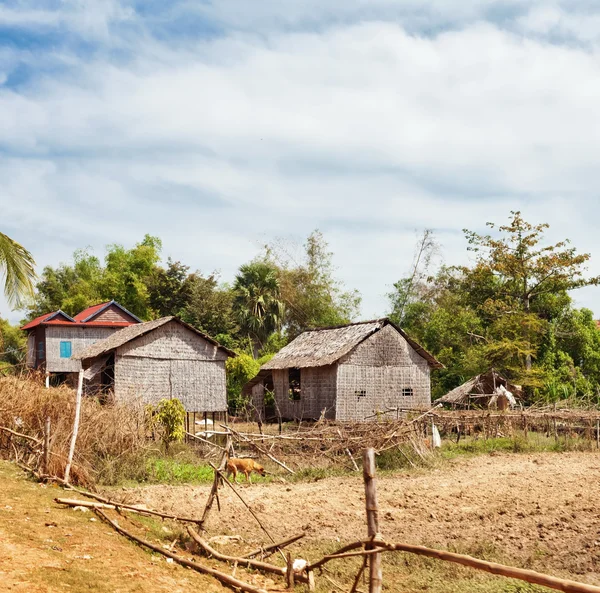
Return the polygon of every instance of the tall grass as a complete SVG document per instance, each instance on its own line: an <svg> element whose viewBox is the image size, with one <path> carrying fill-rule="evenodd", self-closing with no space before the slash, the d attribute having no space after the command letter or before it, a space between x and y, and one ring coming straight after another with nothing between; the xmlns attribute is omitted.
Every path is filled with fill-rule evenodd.
<svg viewBox="0 0 600 593"><path fill-rule="evenodd" d="M94 398L84 397L81 410L81 418L72 472L72 482L89 485L97 481L114 482L127 475L131 477L143 467L150 448L157 445L146 441L143 409L137 406L119 405L102 405ZM50 449L52 453L48 473L58 476L63 476L72 432L75 409L75 391L65 386L47 389L40 380L5 377L0 379L0 425L42 439L46 418L50 417L51 427ZM0 437L0 449L6 455L14 451L13 445L25 445L19 438L2 433ZM41 455L32 454L25 460L35 464L41 462Z"/></svg>

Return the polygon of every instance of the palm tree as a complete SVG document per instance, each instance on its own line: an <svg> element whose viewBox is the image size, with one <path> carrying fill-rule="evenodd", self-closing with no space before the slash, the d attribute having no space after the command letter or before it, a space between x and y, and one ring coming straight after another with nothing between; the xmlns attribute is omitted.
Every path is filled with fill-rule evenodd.
<svg viewBox="0 0 600 593"><path fill-rule="evenodd" d="M280 297L280 289L277 269L267 262L260 261L247 264L241 266L234 283L234 298L233 307L242 332L246 333L252 341L255 359L260 349L272 333L281 329L283 323L284 307Z"/></svg>
<svg viewBox="0 0 600 593"><path fill-rule="evenodd" d="M4 293L9 304L16 308L21 307L25 298L32 295L34 290L33 281L36 277L35 270L35 262L31 253L18 243L3 233L0 233L0 274L4 275L5 280L4 289Z"/></svg>

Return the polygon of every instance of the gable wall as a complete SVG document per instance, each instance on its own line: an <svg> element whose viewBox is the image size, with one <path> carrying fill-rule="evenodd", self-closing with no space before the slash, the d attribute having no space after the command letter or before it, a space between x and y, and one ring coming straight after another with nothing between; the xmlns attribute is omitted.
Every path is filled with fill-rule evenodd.
<svg viewBox="0 0 600 593"><path fill-rule="evenodd" d="M92 318L90 321L99 322L130 322L139 323L135 319L123 311L115 305L111 305L103 311L98 315Z"/></svg>
<svg viewBox="0 0 600 593"><path fill-rule="evenodd" d="M72 356L98 341L106 338L122 328L85 327L84 325L74 327L66 326L45 326L46 356L46 370L49 372L78 372L81 368L81 361L70 358L60 358L60 341L70 341L72 346Z"/></svg>
<svg viewBox="0 0 600 593"><path fill-rule="evenodd" d="M227 354L199 335L174 321L171 321L157 328L145 335L131 341L118 349L121 356L130 356L154 358L167 358L183 360L216 360L223 361L227 360Z"/></svg>
<svg viewBox="0 0 600 593"><path fill-rule="evenodd" d="M430 380L430 370L426 361L416 353L404 338L391 325L387 325L360 344L350 353L340 360L337 375L336 420L362 420L379 412L395 408L409 409L429 407L431 403ZM414 396L408 397L402 395L402 388L412 388ZM357 394L366 390L366 397ZM397 415L393 411L392 418Z"/></svg>
<svg viewBox="0 0 600 593"><path fill-rule="evenodd" d="M225 374L225 362L227 355L205 339L176 322L172 321L135 340L117 349L115 363L115 396L117 400L140 401L146 404L154 404L163 398L179 398L188 412L200 412L223 411L227 410Z"/></svg>

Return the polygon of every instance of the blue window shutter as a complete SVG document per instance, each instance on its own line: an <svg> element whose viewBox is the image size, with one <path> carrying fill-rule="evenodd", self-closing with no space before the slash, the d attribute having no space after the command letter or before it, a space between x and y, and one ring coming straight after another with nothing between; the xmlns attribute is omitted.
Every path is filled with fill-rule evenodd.
<svg viewBox="0 0 600 593"><path fill-rule="evenodd" d="M71 356L72 351L71 346L71 342L69 341L61 341L60 344L60 357L63 358L70 358Z"/></svg>

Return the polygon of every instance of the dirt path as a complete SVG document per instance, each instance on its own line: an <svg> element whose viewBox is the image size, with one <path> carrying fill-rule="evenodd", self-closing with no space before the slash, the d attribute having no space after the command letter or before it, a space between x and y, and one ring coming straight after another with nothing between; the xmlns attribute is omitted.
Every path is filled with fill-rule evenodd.
<svg viewBox="0 0 600 593"><path fill-rule="evenodd" d="M381 477L378 486L382 532L387 539L451 549L524 567L565 575L600 585L600 526L598 494L600 487L600 455L591 453L511 455L504 454L458 459L446 463L441 470ZM362 477L327 478L316 482L291 484L280 483L258 484L243 488L242 493L275 537L284 537L306 528L309 534L305 544L353 540L365 535L365 527ZM181 513L201 513L209 488L204 486L154 486L120 492L129 500ZM231 492L224 488L220 494L222 513L213 513L209 528L212 533L239 533L248 544L266 541L255 523Z"/></svg>
<svg viewBox="0 0 600 593"><path fill-rule="evenodd" d="M31 593L58 593L87 591L91 593L122 593L151 591L155 593L191 593L228 591L211 578L200 575L174 564L168 564L162 556L152 556L115 533L112 529L94 518L93 514L60 508L52 500L62 494L60 489L35 483L25 478L23 472L11 464L1 461L0 466L0 591Z"/></svg>

